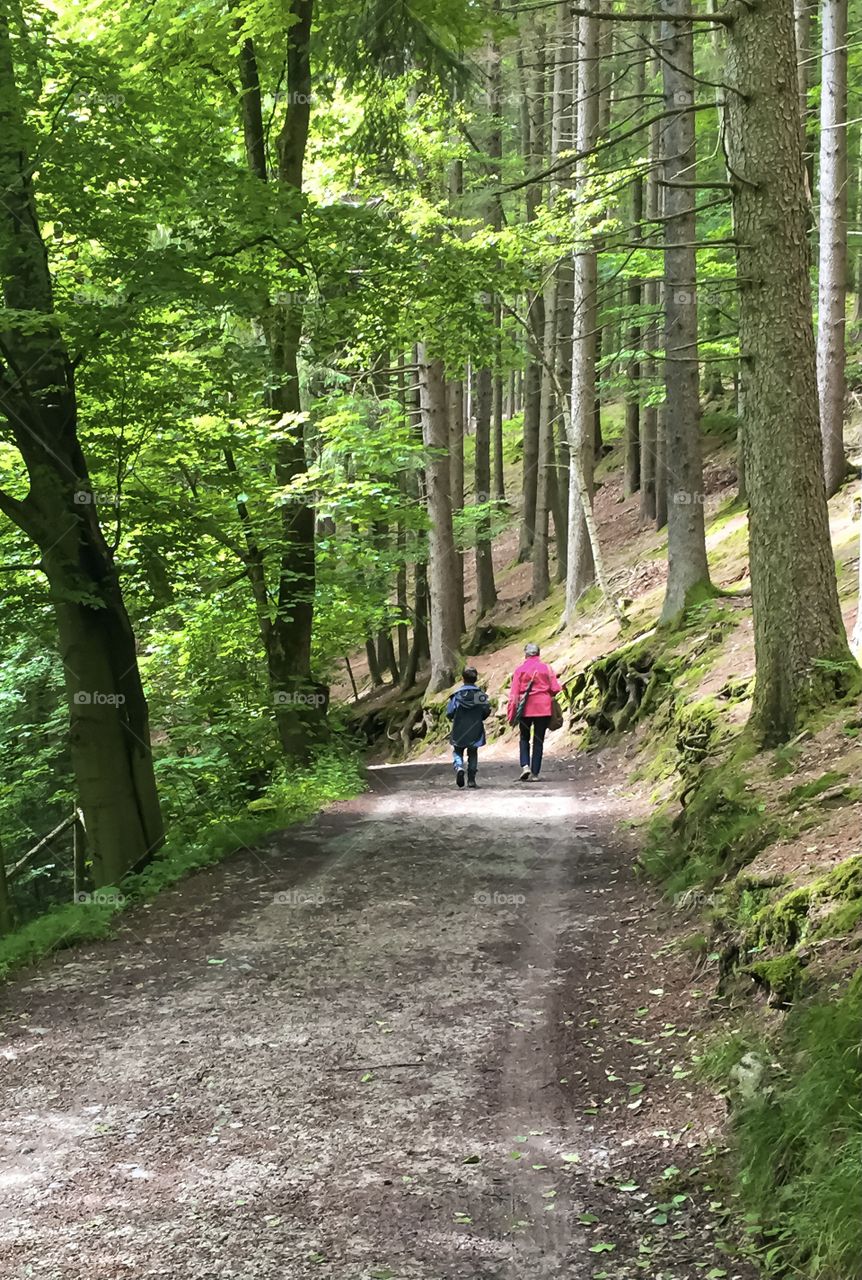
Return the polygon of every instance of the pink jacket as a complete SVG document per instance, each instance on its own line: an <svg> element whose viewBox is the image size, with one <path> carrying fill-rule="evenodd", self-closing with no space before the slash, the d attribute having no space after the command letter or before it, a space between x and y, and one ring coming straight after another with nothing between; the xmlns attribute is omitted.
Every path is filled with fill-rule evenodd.
<svg viewBox="0 0 862 1280"><path fill-rule="evenodd" d="M551 716L553 695L561 691L561 686L553 670L538 657L532 657L527 659L514 671L509 696L507 716L510 724L518 704L532 676L533 682L526 704L524 714L531 717Z"/></svg>

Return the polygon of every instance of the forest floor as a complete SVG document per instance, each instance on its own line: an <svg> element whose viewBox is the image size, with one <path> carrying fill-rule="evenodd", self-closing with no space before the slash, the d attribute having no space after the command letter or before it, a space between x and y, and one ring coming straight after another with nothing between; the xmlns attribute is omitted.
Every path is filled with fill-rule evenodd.
<svg viewBox="0 0 862 1280"><path fill-rule="evenodd" d="M754 1273L720 1249L729 1221L715 1182L726 1106L692 1075L692 1039L710 1020L708 996L675 940L685 921L634 873L636 839L624 825L638 810L619 757L552 758L541 783L518 785L512 763L487 762L477 792L455 790L449 766L438 762L373 769L369 792L177 886L123 918L114 940L60 955L3 989L0 1019L0 1271L4 1276L64 1280L140 1277L390 1280L716 1279L747 1280Z"/></svg>

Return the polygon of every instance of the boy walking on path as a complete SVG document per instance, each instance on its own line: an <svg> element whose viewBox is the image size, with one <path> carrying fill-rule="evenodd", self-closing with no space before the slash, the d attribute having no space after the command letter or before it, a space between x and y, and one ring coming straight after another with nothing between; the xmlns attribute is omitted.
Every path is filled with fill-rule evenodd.
<svg viewBox="0 0 862 1280"><path fill-rule="evenodd" d="M467 757L466 779L468 788L477 788L476 777L478 766L478 749L486 743L484 723L493 708L487 694L477 686L478 673L474 667L466 667L462 673L463 685L451 696L445 713L452 722L450 741L453 747L453 760L457 787L463 788L465 784L464 755Z"/></svg>
<svg viewBox="0 0 862 1280"><path fill-rule="evenodd" d="M510 689L507 717L510 724L515 725L518 706L526 694L524 709L517 721L520 731L520 781L525 782L538 779L541 770L545 735L552 716L552 697L561 691L561 686L553 670L540 659L540 649L536 643L528 643L525 648L525 661L514 671Z"/></svg>

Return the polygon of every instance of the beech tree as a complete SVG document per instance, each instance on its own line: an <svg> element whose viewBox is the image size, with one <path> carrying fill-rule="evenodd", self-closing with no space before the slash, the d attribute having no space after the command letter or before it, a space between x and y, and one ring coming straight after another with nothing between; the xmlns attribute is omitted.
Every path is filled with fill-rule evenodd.
<svg viewBox="0 0 862 1280"><path fill-rule="evenodd" d="M79 440L74 366L55 314L52 281L37 212L26 110L19 87L9 5L0 4L0 184L5 194L0 206L0 262L5 308L0 335L0 412L25 468L27 491L24 498L0 491L0 509L39 549L39 567L48 581L56 621L70 715L71 755L98 886L114 883L161 846L163 830L153 768L147 704L140 676L135 642L113 556L100 524L98 499ZM18 44L18 55L26 65L29 50Z"/></svg>
<svg viewBox="0 0 862 1280"><path fill-rule="evenodd" d="M307 502L293 501L281 505L283 548L272 593L263 581L264 567L259 555L247 561L259 601L271 594L276 606L259 610L276 720L283 748L288 755L301 751L309 728L309 702L306 696L312 689L311 654L315 580L314 510ZM282 296L267 297L259 321L270 355L272 374L267 400L277 440L275 480L283 489L293 485L306 474L303 409L299 376L299 350L302 337L304 305L300 291L286 291ZM275 180L288 197L290 230L297 239L301 238L303 177L312 99L310 43L315 0L291 0L283 33L285 48L285 105L276 144ZM253 36L240 20L241 43L239 54L240 105L247 162L250 174L262 184L270 181L257 55Z"/></svg>

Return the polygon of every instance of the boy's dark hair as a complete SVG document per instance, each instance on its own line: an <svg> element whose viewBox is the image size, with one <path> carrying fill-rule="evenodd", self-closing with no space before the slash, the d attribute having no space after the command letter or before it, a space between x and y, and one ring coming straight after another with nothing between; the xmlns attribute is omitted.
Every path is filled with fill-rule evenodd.
<svg viewBox="0 0 862 1280"><path fill-rule="evenodd" d="M464 667L462 674L462 678L465 684L476 684L478 677L478 673L477 669L471 666Z"/></svg>

